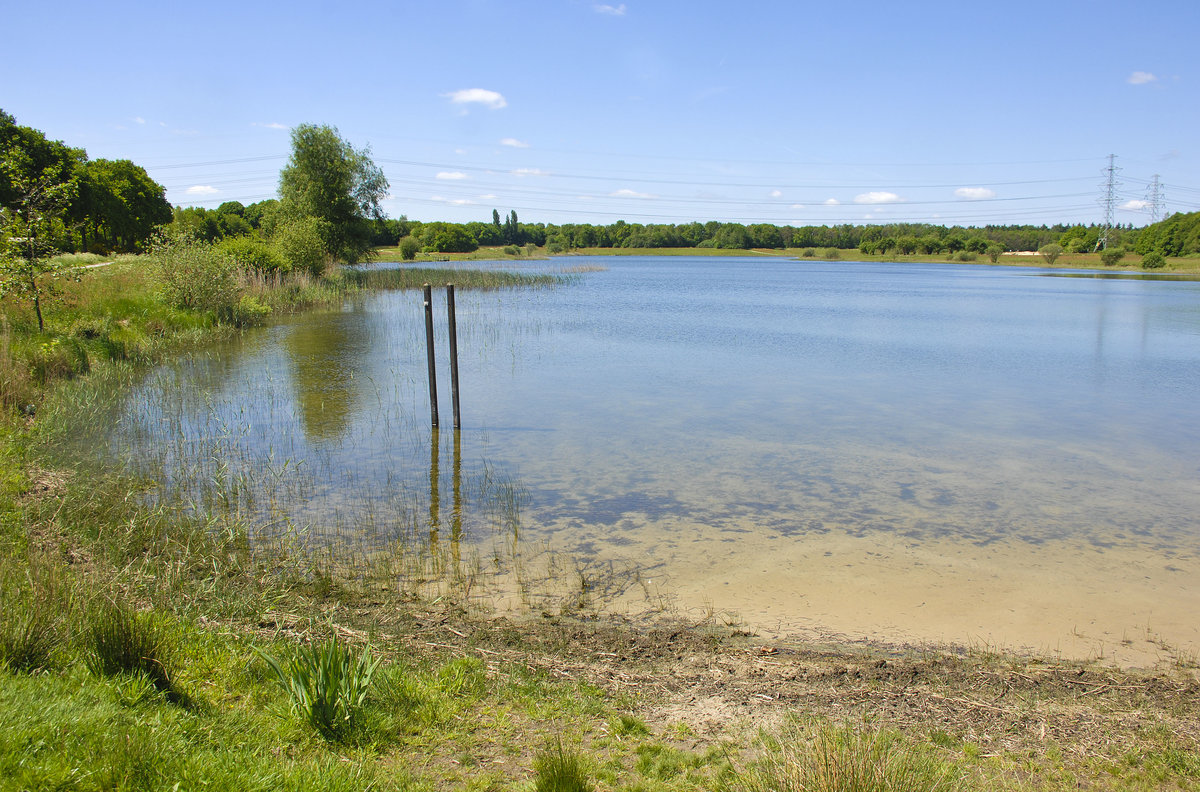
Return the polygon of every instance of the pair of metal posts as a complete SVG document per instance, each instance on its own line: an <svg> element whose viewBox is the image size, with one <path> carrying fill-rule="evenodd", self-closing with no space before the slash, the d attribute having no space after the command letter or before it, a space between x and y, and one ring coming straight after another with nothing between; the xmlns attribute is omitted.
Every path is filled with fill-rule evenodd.
<svg viewBox="0 0 1200 792"><path fill-rule="evenodd" d="M453 426L455 430L461 429L461 419L459 397L458 355L454 292L454 284L446 284L447 301L453 416ZM423 285L427 351L427 356L432 427L437 430L439 423L435 360L432 297L432 286L427 283Z"/></svg>

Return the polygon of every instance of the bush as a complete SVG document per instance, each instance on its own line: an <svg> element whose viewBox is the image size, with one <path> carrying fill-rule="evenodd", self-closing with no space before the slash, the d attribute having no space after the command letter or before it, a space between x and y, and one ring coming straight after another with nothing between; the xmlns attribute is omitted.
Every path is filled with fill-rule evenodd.
<svg viewBox="0 0 1200 792"><path fill-rule="evenodd" d="M278 251L288 268L305 272L315 277L320 277L324 272L329 262L320 231L320 221L312 216L292 219L280 224L276 231L274 242Z"/></svg>
<svg viewBox="0 0 1200 792"><path fill-rule="evenodd" d="M1107 248L1101 251L1100 256L1102 262L1104 266L1116 266L1124 257L1126 253L1125 248L1119 247Z"/></svg>
<svg viewBox="0 0 1200 792"><path fill-rule="evenodd" d="M986 252L992 264L997 263L1001 255L1004 251L1004 249L1001 245L993 243L987 247Z"/></svg>
<svg viewBox="0 0 1200 792"><path fill-rule="evenodd" d="M399 246L401 259L405 261L410 261L414 260L421 247L419 241L411 236L406 236L399 241Z"/></svg>
<svg viewBox="0 0 1200 792"><path fill-rule="evenodd" d="M840 259L840 254L838 249L834 248L827 248L824 252L824 258L827 260L836 260Z"/></svg>
<svg viewBox="0 0 1200 792"><path fill-rule="evenodd" d="M816 253L814 248L809 247L803 249L802 254L801 252L802 257L809 258L815 257Z"/></svg>
<svg viewBox="0 0 1200 792"><path fill-rule="evenodd" d="M1157 252L1150 252L1143 257L1141 264L1142 269L1157 269L1165 267L1166 261L1163 255Z"/></svg>
<svg viewBox="0 0 1200 792"><path fill-rule="evenodd" d="M286 664L260 650L254 649L270 666L280 684L288 694L294 711L301 715L329 741L340 741L351 734L363 706L379 661L372 659L369 648L357 655L352 649L340 645L336 637L325 642L301 648Z"/></svg>
<svg viewBox="0 0 1200 792"><path fill-rule="evenodd" d="M510 256L518 256L522 254L522 249L514 245L508 245L503 248L504 254Z"/></svg>
<svg viewBox="0 0 1200 792"><path fill-rule="evenodd" d="M151 255L159 267L164 299L172 306L202 312L211 312L220 320L230 320L241 296L241 285L237 262L230 256L211 244L186 237L162 238L151 247Z"/></svg>
<svg viewBox="0 0 1200 792"><path fill-rule="evenodd" d="M1048 265L1053 265L1062 254L1063 250L1062 246L1053 243L1044 246L1038 250Z"/></svg>
<svg viewBox="0 0 1200 792"><path fill-rule="evenodd" d="M281 254L278 249L262 241L245 236L227 237L219 243L219 248L234 259L242 268L264 274L287 272L290 268L290 264Z"/></svg>
<svg viewBox="0 0 1200 792"><path fill-rule="evenodd" d="M964 251L959 251L955 257L959 262L973 262L977 260L977 254L974 252L963 250Z"/></svg>

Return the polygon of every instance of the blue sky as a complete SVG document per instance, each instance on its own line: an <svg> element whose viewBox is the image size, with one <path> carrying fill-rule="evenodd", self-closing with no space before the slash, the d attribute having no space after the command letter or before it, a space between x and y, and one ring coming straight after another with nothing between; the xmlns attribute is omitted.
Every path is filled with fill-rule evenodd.
<svg viewBox="0 0 1200 792"><path fill-rule="evenodd" d="M745 2L741 3L442 0L438 2L318 2L96 3L8 3L0 65L0 109L95 158L128 158L145 167L178 206L273 198L289 149L288 128L303 122L334 125L356 147L368 146L392 184L385 211L419 220L490 221L492 209L516 210L523 222L681 222L714 220L802 225L895 220L952 224L1100 222L1102 170L1117 155L1120 223L1146 224L1148 186L1158 174L1168 211L1197 211L1200 202L1200 3L1174 0L1136 6L1127 2Z"/></svg>

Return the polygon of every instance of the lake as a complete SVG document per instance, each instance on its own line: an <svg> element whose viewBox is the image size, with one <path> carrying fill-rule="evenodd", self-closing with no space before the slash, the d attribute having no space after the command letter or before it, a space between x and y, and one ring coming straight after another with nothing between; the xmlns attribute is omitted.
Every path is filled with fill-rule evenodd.
<svg viewBox="0 0 1200 792"><path fill-rule="evenodd" d="M558 288L457 293L463 429L452 432L444 295L435 289L442 431L430 431L422 300L416 292L385 292L287 320L157 369L128 397L111 444L113 451L205 506L237 513L255 538L418 546L431 557L448 546L491 583L490 604L502 611L582 607L639 615L663 610L781 637L1005 648L1137 664L1200 651L1200 430L1194 415L1200 387L1200 283L991 266L806 261L764 257L564 257L528 266L584 269Z"/></svg>

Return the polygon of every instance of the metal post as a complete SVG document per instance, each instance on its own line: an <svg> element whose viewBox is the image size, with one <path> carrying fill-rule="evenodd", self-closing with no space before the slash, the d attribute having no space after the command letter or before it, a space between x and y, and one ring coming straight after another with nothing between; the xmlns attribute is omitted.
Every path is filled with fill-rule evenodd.
<svg viewBox="0 0 1200 792"><path fill-rule="evenodd" d="M431 285L427 283L423 285L425 319L427 343L427 356L431 415L432 427L437 428L439 424L437 394L433 326L433 316L431 290Z"/></svg>
<svg viewBox="0 0 1200 792"><path fill-rule="evenodd" d="M453 413L453 428L458 431L461 427L461 419L459 399L459 387L458 356L454 288L453 284L446 284L449 336L450 363Z"/></svg>

